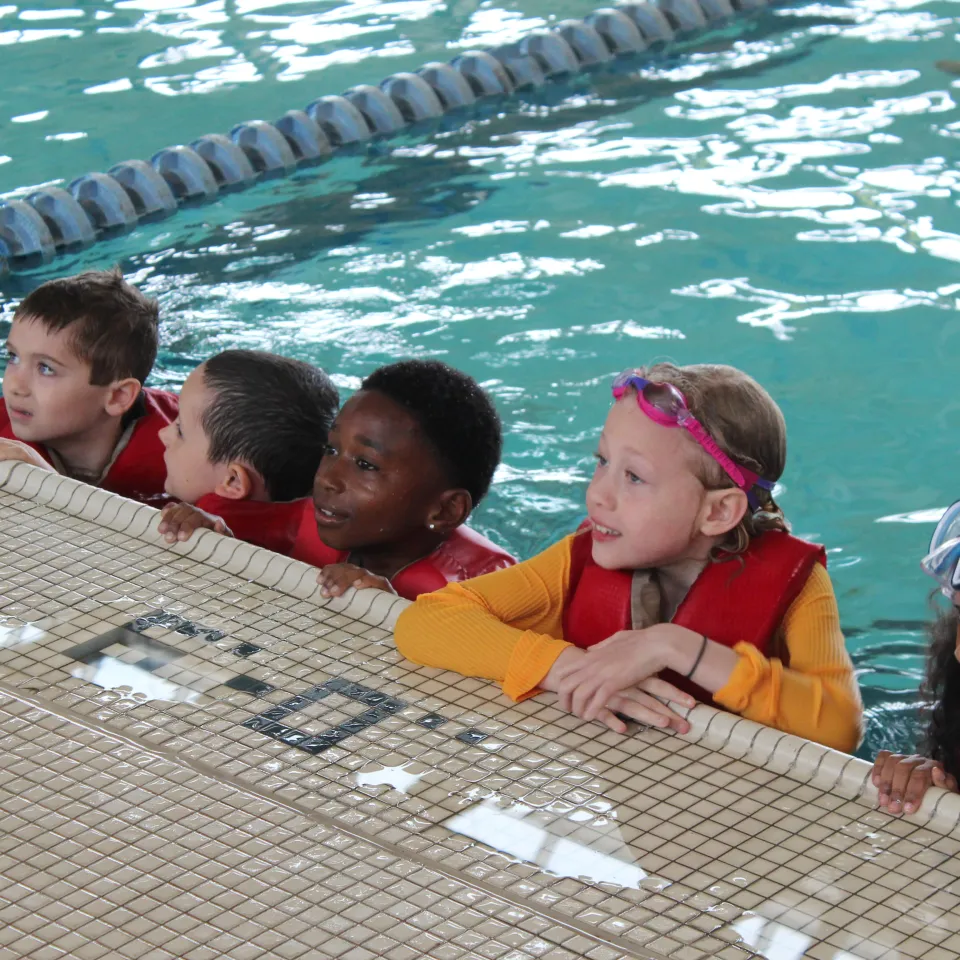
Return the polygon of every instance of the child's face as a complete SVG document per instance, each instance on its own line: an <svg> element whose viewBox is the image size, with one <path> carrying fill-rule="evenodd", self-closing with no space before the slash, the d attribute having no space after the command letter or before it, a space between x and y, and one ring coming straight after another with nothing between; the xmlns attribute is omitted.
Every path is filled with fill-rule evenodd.
<svg viewBox="0 0 960 960"><path fill-rule="evenodd" d="M105 408L111 392L111 385L95 386L90 383L91 365L76 357L68 330L49 331L38 321L27 318L14 321L7 339L8 360L3 379L3 393L14 434L20 440L49 444L55 447L58 440L77 440L110 418Z"/></svg>
<svg viewBox="0 0 960 960"><path fill-rule="evenodd" d="M165 447L164 459L167 472L165 489L168 494L186 503L194 503L201 497L214 491L220 483L227 470L227 465L211 463L209 456L209 440L202 426L201 419L215 394L206 386L202 364L188 375L180 394L178 419L160 430L159 435Z"/></svg>
<svg viewBox="0 0 960 960"><path fill-rule="evenodd" d="M692 558L692 549L699 539L707 492L694 471L695 453L685 431L657 425L638 408L635 395L629 392L611 408L599 442L597 466L586 496L588 512L593 524L593 558L600 566L610 569L637 569L662 566Z"/></svg>
<svg viewBox="0 0 960 960"><path fill-rule="evenodd" d="M327 447L315 479L314 502L319 535L327 545L340 550L353 550L400 543L406 537L423 530L438 496L446 487L445 479L432 449L422 434L416 421L403 407L376 391L360 391L344 405L330 430Z"/></svg>

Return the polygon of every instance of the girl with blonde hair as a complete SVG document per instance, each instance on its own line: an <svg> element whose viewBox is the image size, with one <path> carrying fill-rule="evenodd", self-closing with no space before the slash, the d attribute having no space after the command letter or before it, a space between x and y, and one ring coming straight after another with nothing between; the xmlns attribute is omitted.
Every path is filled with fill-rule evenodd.
<svg viewBox="0 0 960 960"><path fill-rule="evenodd" d="M727 365L657 366L623 372L613 383L614 401L599 439L596 469L586 494L588 524L523 564L423 596L400 616L396 631L397 648L412 661L498 681L507 695L518 701L543 689L558 692L561 707L622 732L627 728L617 714L685 733L688 723L665 703L708 702L761 723L850 752L860 739L862 707L852 665L845 648L823 547L793 537L771 491L786 466L786 426L781 412L767 392L749 376Z"/></svg>

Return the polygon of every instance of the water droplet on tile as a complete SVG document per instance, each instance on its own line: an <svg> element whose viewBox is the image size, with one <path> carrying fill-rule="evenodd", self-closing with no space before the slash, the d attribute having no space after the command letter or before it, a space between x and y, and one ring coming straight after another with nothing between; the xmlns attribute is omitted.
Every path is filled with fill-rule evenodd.
<svg viewBox="0 0 960 960"><path fill-rule="evenodd" d="M374 786L387 785L402 793L409 793L411 788L420 780L426 771L426 768L414 773L416 763L412 761L398 766L377 766L371 769L356 772L357 786Z"/></svg>

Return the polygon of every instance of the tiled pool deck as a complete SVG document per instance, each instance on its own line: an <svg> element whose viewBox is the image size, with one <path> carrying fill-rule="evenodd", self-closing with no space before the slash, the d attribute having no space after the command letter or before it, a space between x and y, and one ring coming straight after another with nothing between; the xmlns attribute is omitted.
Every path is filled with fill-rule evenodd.
<svg viewBox="0 0 960 960"><path fill-rule="evenodd" d="M876 811L868 764L704 707L692 711L693 733L683 738L645 729L623 737L563 714L545 697L512 706L492 684L406 664L392 645L391 628L405 601L370 591L321 603L311 568L209 533L171 550L156 536L156 512L24 465L1 464L0 474L0 958L339 958L545 960L683 959L960 959L960 798L935 789L916 817L901 820Z"/></svg>

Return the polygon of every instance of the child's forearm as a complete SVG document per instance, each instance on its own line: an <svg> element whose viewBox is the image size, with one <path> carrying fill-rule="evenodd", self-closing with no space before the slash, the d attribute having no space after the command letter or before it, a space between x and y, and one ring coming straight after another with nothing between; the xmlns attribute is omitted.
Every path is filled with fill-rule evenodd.
<svg viewBox="0 0 960 960"><path fill-rule="evenodd" d="M566 644L554 638L521 630L504 623L488 610L479 597L461 584L451 584L443 590L421 597L400 615L395 631L396 646L406 658L420 664L496 681L504 685L510 695L517 698L535 688ZM521 689L526 679L530 680L527 689ZM518 679L510 684L513 673Z"/></svg>
<svg viewBox="0 0 960 960"><path fill-rule="evenodd" d="M845 752L851 752L858 745L862 732L862 706L852 678L845 675L806 673L785 667L778 659L768 660L754 648L744 644L737 647L740 659L729 683L715 694L715 702L749 719Z"/></svg>
<svg viewBox="0 0 960 960"><path fill-rule="evenodd" d="M714 695L715 702L748 718L847 752L855 748L861 736L862 706L852 664L845 648L837 607L829 577L824 568L816 566L801 592L787 612L782 625L787 654L783 659L765 657L755 648L742 644L735 648L740 657L728 683Z"/></svg>

